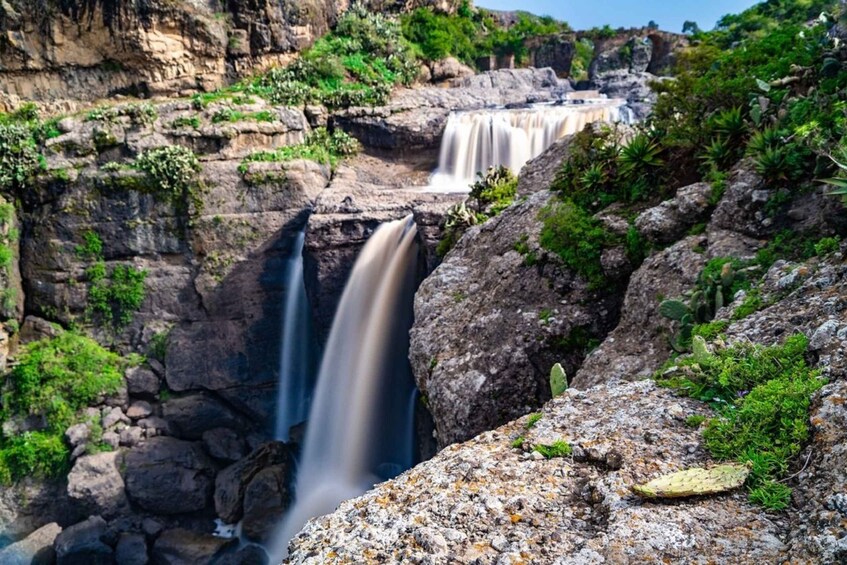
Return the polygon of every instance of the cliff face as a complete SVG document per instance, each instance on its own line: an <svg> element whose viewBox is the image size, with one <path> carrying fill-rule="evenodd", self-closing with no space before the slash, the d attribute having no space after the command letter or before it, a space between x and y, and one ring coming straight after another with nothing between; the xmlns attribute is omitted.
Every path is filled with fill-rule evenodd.
<svg viewBox="0 0 847 565"><path fill-rule="evenodd" d="M167 94L188 90L208 90L219 86L228 79L246 75L257 69L287 61L327 31L352 4L349 0L223 0L201 1L144 0L130 3L117 0L79 0L59 2L55 0L6 0L0 4L0 91L23 100L91 100L121 93ZM429 4L443 11L456 10L457 0L366 0L360 4L376 11L401 11Z"/></svg>

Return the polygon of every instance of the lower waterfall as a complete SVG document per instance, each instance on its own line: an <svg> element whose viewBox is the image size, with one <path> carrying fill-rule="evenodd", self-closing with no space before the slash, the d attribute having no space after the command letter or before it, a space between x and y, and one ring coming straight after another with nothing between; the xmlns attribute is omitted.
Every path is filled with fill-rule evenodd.
<svg viewBox="0 0 847 565"><path fill-rule="evenodd" d="M527 162L539 156L557 140L580 131L588 124L595 122L618 122L623 117L619 99L578 104L537 105L522 109L495 109L452 113L449 118L441 145L438 168L431 179L429 190L448 192L467 192L476 179L478 173L487 171L490 167L504 165L517 174Z"/></svg>
<svg viewBox="0 0 847 565"><path fill-rule="evenodd" d="M341 299L322 359L314 400L309 415L302 458L298 467L294 503L284 520L270 555L275 559L286 556L288 543L310 518L331 512L344 500L358 496L378 482L395 476L414 464L413 415L410 411L410 399L414 399L415 389L406 357L408 349L408 330L411 325L417 253L416 226L410 217L381 225L367 243L356 262Z"/></svg>
<svg viewBox="0 0 847 565"><path fill-rule="evenodd" d="M303 252L305 241L305 230L299 233L295 240L291 256L286 266L285 283L286 298L283 315L282 342L279 366L280 371L278 401L274 437L279 441L288 442L290 438L290 428L305 421L308 415L314 383L315 357L313 345L311 315L303 274Z"/></svg>

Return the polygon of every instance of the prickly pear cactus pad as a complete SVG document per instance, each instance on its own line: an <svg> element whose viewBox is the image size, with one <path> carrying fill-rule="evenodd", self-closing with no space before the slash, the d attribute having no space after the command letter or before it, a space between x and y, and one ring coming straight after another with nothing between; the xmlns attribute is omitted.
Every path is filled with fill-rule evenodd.
<svg viewBox="0 0 847 565"><path fill-rule="evenodd" d="M567 375L561 364L556 363L551 370L550 381L551 393L554 398L564 393L568 389Z"/></svg>
<svg viewBox="0 0 847 565"><path fill-rule="evenodd" d="M699 468L693 468L663 476L642 485L636 485L632 487L633 492L647 498L675 498L715 494L725 492L740 487L745 481L750 472L750 468L746 465L734 464L724 464L709 469Z"/></svg>

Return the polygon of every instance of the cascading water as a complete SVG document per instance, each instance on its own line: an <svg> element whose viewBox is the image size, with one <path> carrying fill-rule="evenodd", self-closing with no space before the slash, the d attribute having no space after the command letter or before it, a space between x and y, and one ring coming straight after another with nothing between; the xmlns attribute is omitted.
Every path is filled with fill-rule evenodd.
<svg viewBox="0 0 847 565"><path fill-rule="evenodd" d="M621 121L620 101L606 100L579 104L538 105L523 109L499 109L464 112L455 112L450 115L442 141L438 168L431 180L430 190L449 192L467 192L470 185L476 181L477 173L487 171L490 167L504 165L518 173L527 162L541 154L555 142L565 136L579 132L589 123Z"/></svg>
<svg viewBox="0 0 847 565"><path fill-rule="evenodd" d="M279 441L288 442L290 438L290 428L305 421L308 415L314 386L315 364L312 334L311 316L303 274L303 252L305 241L305 231L301 231L295 240L291 256L287 265L285 279L286 302L284 306L282 342L279 367L280 372L275 437Z"/></svg>
<svg viewBox="0 0 847 565"><path fill-rule="evenodd" d="M416 227L409 216L403 220L384 224L374 233L357 260L339 304L321 364L314 401L309 416L302 460L298 468L295 502L284 521L271 553L276 559L286 555L288 542L310 518L331 512L344 500L360 495L377 482L394 476L414 464L413 417L408 406L415 389L406 358L416 271Z"/></svg>

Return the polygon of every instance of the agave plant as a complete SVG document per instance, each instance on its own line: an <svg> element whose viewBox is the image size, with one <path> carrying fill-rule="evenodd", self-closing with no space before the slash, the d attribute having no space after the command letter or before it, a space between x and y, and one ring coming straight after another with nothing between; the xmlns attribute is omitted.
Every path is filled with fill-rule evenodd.
<svg viewBox="0 0 847 565"><path fill-rule="evenodd" d="M833 186L837 189L828 193L830 195L841 196L846 205L847 203L847 178L840 177L842 178L836 178L826 179L819 181ZM842 172L842 175L847 174L847 164L841 162L832 157L831 156L832 161L837 165Z"/></svg>
<svg viewBox="0 0 847 565"><path fill-rule="evenodd" d="M755 157L762 154L768 149L776 148L784 143L784 132L772 127L770 127L763 130L755 132L750 139L747 145L747 155Z"/></svg>
<svg viewBox="0 0 847 565"><path fill-rule="evenodd" d="M619 157L622 172L627 176L635 176L645 173L662 166L665 162L659 157L661 150L660 145L646 134L642 133L637 135L625 146L621 149Z"/></svg>
<svg viewBox="0 0 847 565"><path fill-rule="evenodd" d="M736 145L741 142L747 133L748 127L740 107L736 107L721 112L712 118L712 124L714 131L722 136L732 145Z"/></svg>
<svg viewBox="0 0 847 565"><path fill-rule="evenodd" d="M706 146L705 151L700 158L713 168L719 170L725 170L731 166L736 156L730 144L726 139L720 137L712 140L710 144Z"/></svg>
<svg viewBox="0 0 847 565"><path fill-rule="evenodd" d="M801 166L800 159L795 147L791 144L774 147L768 147L756 157L755 166L756 171L768 182L777 183L789 181L797 175Z"/></svg>
<svg viewBox="0 0 847 565"><path fill-rule="evenodd" d="M605 185L608 180L607 172L602 164L597 163L592 165L587 169L583 173L579 180L580 188L585 191L592 194L600 190Z"/></svg>

